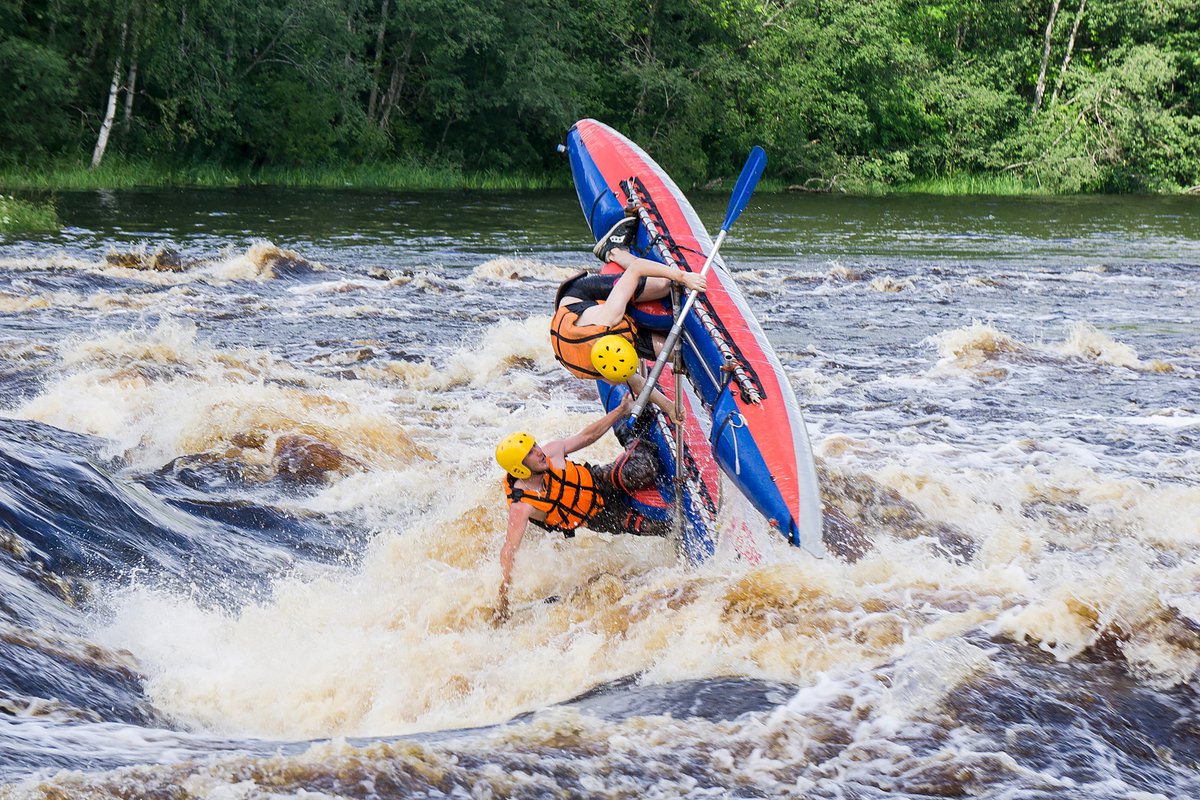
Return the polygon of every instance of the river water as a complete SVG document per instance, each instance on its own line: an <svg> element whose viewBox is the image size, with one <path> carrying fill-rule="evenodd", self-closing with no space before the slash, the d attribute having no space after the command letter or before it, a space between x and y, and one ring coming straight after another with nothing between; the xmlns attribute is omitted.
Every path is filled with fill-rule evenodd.
<svg viewBox="0 0 1200 800"><path fill-rule="evenodd" d="M65 231L32 239L0 238L0 615L0 797L431 797L1180 798L1200 795L1200 309L1200 203L1188 198L853 198L762 194L739 219L724 254L780 355L807 415L826 500L864 531L872 549L856 561L816 560L778 540L757 565L726 554L687 569L663 540L585 534L571 541L531 534L517 558L513 620L491 626L505 516L493 448L500 435L523 427L546 439L575 432L599 413L593 390L553 362L546 332L556 282L591 263L587 230L574 195L255 190L72 192L58 198ZM695 197L702 219L720 221L726 197ZM597 462L619 450L610 436L587 454Z"/></svg>

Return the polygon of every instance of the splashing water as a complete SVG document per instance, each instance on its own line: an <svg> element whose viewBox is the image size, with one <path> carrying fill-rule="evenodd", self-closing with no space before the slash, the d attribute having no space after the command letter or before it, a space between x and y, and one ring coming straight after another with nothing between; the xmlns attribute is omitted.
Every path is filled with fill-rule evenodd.
<svg viewBox="0 0 1200 800"><path fill-rule="evenodd" d="M888 199L764 198L728 256L805 404L829 512L868 538L857 560L816 560L778 540L728 486L717 557L695 570L679 565L669 541L585 533L572 540L532 532L517 555L512 621L491 626L506 519L493 442L517 427L549 439L575 433L600 414L593 389L556 366L545 334L553 288L589 259L573 199L564 195L475 199L475 228L445 231L438 198L404 200L350 192L311 200L351 208L345 226L306 232L288 222L191 238L165 212L151 240L131 243L114 222L89 217L89 197L67 198L63 213L82 220L58 239L0 245L0 364L7 375L3 566L3 657L35 668L4 679L0 759L12 796L339 797L472 795L1170 797L1195 795L1194 684L1200 665L1200 479L1195 288L1200 242L1167 200L1156 217L1141 206L1111 217L1089 206L1071 247L1060 246L1069 206L1032 209L1019 200L941 206L936 199L906 201L902 215ZM615 457L620 446L609 436L585 453L594 464ZM237 205L237 195L197 193L184 201Z"/></svg>

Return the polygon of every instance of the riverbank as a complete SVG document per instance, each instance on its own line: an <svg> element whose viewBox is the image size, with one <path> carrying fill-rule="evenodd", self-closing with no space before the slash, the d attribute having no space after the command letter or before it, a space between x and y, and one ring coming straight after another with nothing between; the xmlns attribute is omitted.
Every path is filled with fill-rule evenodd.
<svg viewBox="0 0 1200 800"><path fill-rule="evenodd" d="M400 163L382 163L321 167L256 167L234 168L212 164L199 164L182 167L112 159L93 171L81 163L60 162L38 167L0 167L0 191L72 191L102 189L163 188L226 188L246 186L273 186L291 188L354 188L414 190L442 189L515 190L532 190L570 187L569 173L542 173L466 171L454 166Z"/></svg>
<svg viewBox="0 0 1200 800"><path fill-rule="evenodd" d="M151 188L226 188L270 186L283 188L352 189L517 191L571 188L570 174L565 164L561 170L538 172L467 171L455 166L402 163L378 163L340 166L231 168L210 163L182 167L112 159L94 171L81 163L60 162L32 168L23 166L0 167L0 192L40 192ZM811 179L803 184L766 176L758 185L757 192L825 193L870 196L921 194L948 196L1038 196L1066 194L1025 175L1006 174L965 174L919 178L900 184L873 182L841 176ZM698 188L719 192L731 187L735 176L710 180ZM1178 193L1195 193L1181 188Z"/></svg>

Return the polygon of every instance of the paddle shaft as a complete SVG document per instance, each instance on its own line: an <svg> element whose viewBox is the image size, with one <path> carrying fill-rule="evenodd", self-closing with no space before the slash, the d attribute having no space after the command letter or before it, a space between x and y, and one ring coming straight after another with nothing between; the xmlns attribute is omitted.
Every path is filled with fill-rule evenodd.
<svg viewBox="0 0 1200 800"><path fill-rule="evenodd" d="M692 290L688 294L683 305L667 337L642 390L637 398L630 414L635 418L643 411L657 382L681 335L685 318L693 306L699 294L698 290ZM721 229L700 273L701 278L707 275L727 234L727 229Z"/></svg>
<svg viewBox="0 0 1200 800"><path fill-rule="evenodd" d="M677 556L684 555L683 525L684 519L684 440L682 351L678 347L674 349L673 368L675 379L675 406L676 410L675 435L676 442L675 463L675 522L673 527ZM674 294L674 300L678 302L679 294L677 290Z"/></svg>

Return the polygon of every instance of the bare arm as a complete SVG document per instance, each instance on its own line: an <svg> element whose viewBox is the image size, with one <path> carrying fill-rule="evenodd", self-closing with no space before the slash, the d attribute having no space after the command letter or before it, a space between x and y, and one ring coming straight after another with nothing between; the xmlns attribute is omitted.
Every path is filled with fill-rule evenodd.
<svg viewBox="0 0 1200 800"><path fill-rule="evenodd" d="M592 444L601 438L616 422L629 413L629 409L632 405L634 399L627 393L619 406L601 418L590 424L577 434L548 444L542 448L550 458L554 457L551 448L561 447L561 454L565 455L582 449Z"/></svg>
<svg viewBox="0 0 1200 800"><path fill-rule="evenodd" d="M505 621L509 615L509 603L508 594L511 581L511 575L516 553L520 545L532 514L533 508L525 503L515 502L510 505L506 539L501 551L500 558L502 573L494 619L497 623Z"/></svg>
<svg viewBox="0 0 1200 800"><path fill-rule="evenodd" d="M681 421L682 417L677 415L677 410L676 403L668 399L657 387L651 390L649 401L659 408L673 422ZM640 396L643 389L646 384L646 378L635 373L628 382L633 397Z"/></svg>

